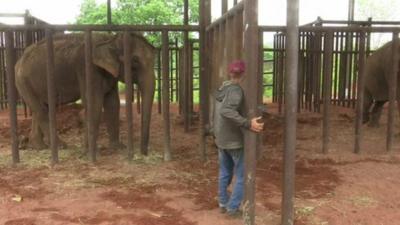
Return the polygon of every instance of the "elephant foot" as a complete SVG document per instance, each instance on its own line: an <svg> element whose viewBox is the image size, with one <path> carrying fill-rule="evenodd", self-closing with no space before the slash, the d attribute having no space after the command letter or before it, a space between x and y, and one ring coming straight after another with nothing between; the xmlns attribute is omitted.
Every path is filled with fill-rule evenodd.
<svg viewBox="0 0 400 225"><path fill-rule="evenodd" d="M48 149L48 145L47 145L42 141L44 140L35 140L35 138L30 138L32 139L29 139L27 146L29 148L36 149L34 150L39 150Z"/></svg>
<svg viewBox="0 0 400 225"><path fill-rule="evenodd" d="M126 147L126 145L121 142L117 141L119 142L112 142L109 144L109 148L113 150L125 149Z"/></svg>

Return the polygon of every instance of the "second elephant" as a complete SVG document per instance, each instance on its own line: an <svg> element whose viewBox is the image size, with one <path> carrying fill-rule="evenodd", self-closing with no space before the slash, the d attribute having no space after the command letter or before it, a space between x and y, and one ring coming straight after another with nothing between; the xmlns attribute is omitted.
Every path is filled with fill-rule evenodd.
<svg viewBox="0 0 400 225"><path fill-rule="evenodd" d="M388 41L385 45L378 49L371 55L367 58L366 65L364 100L363 111L364 109L363 122L365 123L369 122L369 126L375 127L379 126L379 119L384 105L389 99L389 82L393 67L392 56L393 43ZM398 82L397 87L397 100L400 100L399 89L400 86ZM400 55L400 48L397 50ZM371 110L372 104L373 106Z"/></svg>

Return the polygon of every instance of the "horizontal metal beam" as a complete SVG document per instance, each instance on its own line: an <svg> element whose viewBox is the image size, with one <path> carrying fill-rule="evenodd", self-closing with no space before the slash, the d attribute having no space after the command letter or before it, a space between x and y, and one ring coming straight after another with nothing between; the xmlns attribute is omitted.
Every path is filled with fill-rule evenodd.
<svg viewBox="0 0 400 225"><path fill-rule="evenodd" d="M302 32L318 32L316 31L323 32L331 31L334 32L376 32L385 33L400 32L400 27L391 26L389 27L359 27L337 26L330 26L328 27L299 27L299 31ZM286 31L286 27L284 26L259 26L259 30L262 32L284 32Z"/></svg>
<svg viewBox="0 0 400 225"><path fill-rule="evenodd" d="M88 31L86 30L95 31L200 31L199 26L195 25L49 25L0 25L0 31L5 31L9 30L13 31L38 30L50 29L56 31Z"/></svg>
<svg viewBox="0 0 400 225"><path fill-rule="evenodd" d="M23 17L27 14L24 13L0 13L0 17Z"/></svg>
<svg viewBox="0 0 400 225"><path fill-rule="evenodd" d="M244 10L244 4L242 0L241 2L240 2L229 10L216 20L213 22L208 26L207 25L206 31L208 31L216 27L220 24L227 20L228 18L232 16L237 15L237 13Z"/></svg>
<svg viewBox="0 0 400 225"><path fill-rule="evenodd" d="M349 24L366 25L400 25L400 21L353 21L335 20L322 20L319 22L326 24Z"/></svg>

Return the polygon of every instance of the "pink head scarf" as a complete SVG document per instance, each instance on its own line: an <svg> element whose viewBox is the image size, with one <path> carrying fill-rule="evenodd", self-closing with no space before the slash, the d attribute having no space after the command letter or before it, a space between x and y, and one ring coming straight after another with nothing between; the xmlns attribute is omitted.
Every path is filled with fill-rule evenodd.
<svg viewBox="0 0 400 225"><path fill-rule="evenodd" d="M243 60L235 60L229 64L228 69L229 73L241 73L245 72L245 64Z"/></svg>

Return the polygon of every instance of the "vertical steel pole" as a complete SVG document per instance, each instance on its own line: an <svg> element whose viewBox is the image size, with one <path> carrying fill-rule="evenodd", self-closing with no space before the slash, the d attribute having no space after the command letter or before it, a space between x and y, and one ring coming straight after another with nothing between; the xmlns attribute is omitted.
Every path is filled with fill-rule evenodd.
<svg viewBox="0 0 400 225"><path fill-rule="evenodd" d="M358 83L357 92L357 103L356 114L355 135L355 142L354 153L360 153L360 148L362 136L362 124L363 110L364 98L365 74L365 62L366 60L365 33L363 30L360 34L360 38L359 59Z"/></svg>
<svg viewBox="0 0 400 225"><path fill-rule="evenodd" d="M244 47L243 45L244 53L244 59L247 66L246 77L243 84L246 101L245 101L248 119L257 116L257 109L259 90L258 92L259 72L259 59L259 47L258 14L258 0L245 0L244 3ZM244 146L245 158L245 187L244 212L244 223L247 225L255 225L255 183L257 158L256 160L257 152L257 141L258 139L256 134L250 131L246 131L244 136L245 148Z"/></svg>
<svg viewBox="0 0 400 225"><path fill-rule="evenodd" d="M161 114L162 110L161 101L162 103L161 88L161 78L162 74L161 69L162 71L161 62L161 49L160 49L157 54L158 61L157 74L157 90L158 96L157 94L158 104L158 113Z"/></svg>
<svg viewBox="0 0 400 225"><path fill-rule="evenodd" d="M111 9L112 11L111 6L111 0L107 0L107 24L110 25L112 24L112 14Z"/></svg>
<svg viewBox="0 0 400 225"><path fill-rule="evenodd" d="M183 71L184 83L183 87L184 93L183 105L184 121L184 131L187 132L189 131L190 122L191 118L191 113L189 107L189 85L190 81L189 70L189 34L186 30L184 33L184 46ZM188 15L189 8L189 4L188 0L184 0L184 25L188 25L189 23L189 13Z"/></svg>
<svg viewBox="0 0 400 225"><path fill-rule="evenodd" d="M163 29L162 34L162 82L163 80L162 87L162 98L163 96L162 103L163 112L164 132L164 161L171 161L170 130L170 126L169 97L169 54L168 50L169 46L168 41L169 43L168 36L168 31Z"/></svg>
<svg viewBox="0 0 400 225"><path fill-rule="evenodd" d="M355 4L355 0L349 0L348 9L348 21L353 21L354 19Z"/></svg>
<svg viewBox="0 0 400 225"><path fill-rule="evenodd" d="M55 71L54 52L53 39L52 30L46 28L46 32L47 64L47 79L48 101L49 125L49 129L50 147L52 154L52 160L51 158L52 165L58 163L58 153L57 140L56 117L56 98L55 75Z"/></svg>
<svg viewBox="0 0 400 225"><path fill-rule="evenodd" d="M224 15L228 10L228 0L222 0L221 3L221 15Z"/></svg>
<svg viewBox="0 0 400 225"><path fill-rule="evenodd" d="M94 132L94 123L93 116L94 112L93 107L93 76L92 53L92 32L89 30L85 30L85 63L86 85L86 115L87 125L88 147L88 151L91 162L96 162L96 138Z"/></svg>
<svg viewBox="0 0 400 225"><path fill-rule="evenodd" d="M209 40L207 37L208 33L206 33L206 26L210 24L211 20L211 0L199 0L200 14L200 22L199 45L199 52L200 56L199 60L200 68L200 106L200 144L199 148L202 161L207 161L206 146L206 126L209 122L209 101L208 97L209 87L208 85L209 81L209 75L211 71L208 64L208 61L211 55L206 53L211 53Z"/></svg>
<svg viewBox="0 0 400 225"><path fill-rule="evenodd" d="M20 159L18 146L17 125L17 110L16 105L17 101L16 96L17 96L15 82L15 70L14 66L16 61L16 57L15 53L13 31L6 31L5 35L6 59L6 63L8 94L9 115L10 117L10 134L12 142L11 151L12 149L12 160L13 164L19 163Z"/></svg>
<svg viewBox="0 0 400 225"><path fill-rule="evenodd" d="M394 31L393 35L392 46L392 73L389 79L390 79L389 86L389 112L388 116L387 135L387 151L393 151L394 129L394 119L396 107L397 87L398 83L398 79L397 74L398 76L399 62L399 36L398 38L399 33Z"/></svg>
<svg viewBox="0 0 400 225"><path fill-rule="evenodd" d="M287 0L287 22L286 63L285 103L285 112L284 159L283 193L282 208L282 225L293 225L294 221L294 214L295 166L296 131L297 119L297 106L298 94L297 90L298 86L297 80L298 60L298 40L299 30L298 26L299 16L299 0Z"/></svg>
<svg viewBox="0 0 400 225"><path fill-rule="evenodd" d="M133 109L132 111L133 103L132 105L133 97L133 85L131 67L131 53L130 36L129 32L125 31L123 38L124 60L124 78L126 87L125 90L125 103L127 123L127 142L128 160L131 161L134 155L133 146Z"/></svg>
<svg viewBox="0 0 400 225"><path fill-rule="evenodd" d="M330 113L330 109L332 90L332 74L333 52L333 33L334 32L330 31L325 34L324 47L324 91L323 114L323 153L327 153L329 149L330 126L329 121Z"/></svg>

